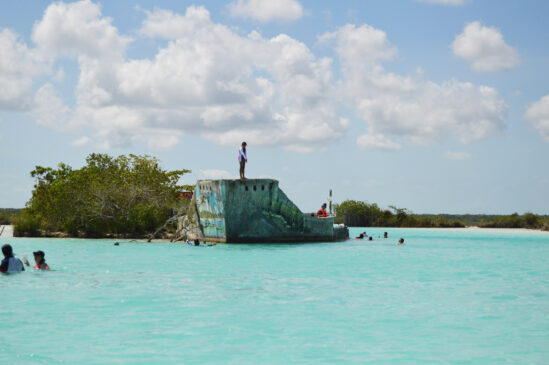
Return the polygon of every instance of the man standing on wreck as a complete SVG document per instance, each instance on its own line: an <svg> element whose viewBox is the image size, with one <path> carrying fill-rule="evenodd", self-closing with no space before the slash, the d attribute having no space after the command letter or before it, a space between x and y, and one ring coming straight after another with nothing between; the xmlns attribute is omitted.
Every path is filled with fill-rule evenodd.
<svg viewBox="0 0 549 365"><path fill-rule="evenodd" d="M238 159L240 166L240 179L246 179L245 176L245 164L247 163L247 159L246 148L247 144L246 142L242 142L241 148L239 150L239 154Z"/></svg>

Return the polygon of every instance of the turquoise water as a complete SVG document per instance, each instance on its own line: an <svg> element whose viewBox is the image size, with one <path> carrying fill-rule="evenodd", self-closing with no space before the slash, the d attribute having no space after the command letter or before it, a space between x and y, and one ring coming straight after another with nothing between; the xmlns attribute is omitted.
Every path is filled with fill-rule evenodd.
<svg viewBox="0 0 549 365"><path fill-rule="evenodd" d="M116 248L111 240L0 238L0 244L10 242L19 256L41 248L53 272L27 272L18 275L0 276L2 296L0 308L0 364L190 364L221 363L225 364L410 363L547 364L549 356L549 234L540 232L412 229L386 229L391 237L387 240L291 245L222 245L198 248L179 244L160 243L150 244L122 243ZM377 238L385 229L366 229ZM406 239L406 245L398 247L395 242L401 236ZM353 237L364 229L351 229Z"/></svg>

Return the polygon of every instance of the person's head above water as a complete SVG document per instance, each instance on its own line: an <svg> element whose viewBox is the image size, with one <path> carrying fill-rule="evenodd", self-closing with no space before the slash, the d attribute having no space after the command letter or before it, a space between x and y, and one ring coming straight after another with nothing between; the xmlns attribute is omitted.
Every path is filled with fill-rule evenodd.
<svg viewBox="0 0 549 365"><path fill-rule="evenodd" d="M8 244L4 244L2 247L2 253L3 253L5 258L8 258L13 257L13 251L12 246Z"/></svg>
<svg viewBox="0 0 549 365"><path fill-rule="evenodd" d="M45 262L45 254L43 251L39 250L34 252L33 251L34 258L36 263L39 264L43 262Z"/></svg>
<svg viewBox="0 0 549 365"><path fill-rule="evenodd" d="M402 238L400 238L398 242L399 245L404 244L404 239Z"/></svg>

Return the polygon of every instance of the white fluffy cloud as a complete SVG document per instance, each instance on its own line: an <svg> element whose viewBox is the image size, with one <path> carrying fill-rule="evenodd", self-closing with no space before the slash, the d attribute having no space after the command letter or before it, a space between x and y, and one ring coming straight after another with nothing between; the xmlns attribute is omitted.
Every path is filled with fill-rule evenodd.
<svg viewBox="0 0 549 365"><path fill-rule="evenodd" d="M70 142L72 145L78 147L88 146L93 144L93 142L90 137L84 136Z"/></svg>
<svg viewBox="0 0 549 365"><path fill-rule="evenodd" d="M322 34L319 38L319 42L324 43L329 43L333 45L341 60L345 61L345 66L361 73L366 72L376 65L380 62L392 59L397 53L396 48L390 44L386 36L386 33L369 25L363 25L359 27L351 23L339 28L336 32Z"/></svg>
<svg viewBox="0 0 549 365"><path fill-rule="evenodd" d="M152 38L157 37L171 39L190 36L194 30L209 26L211 25L210 15L208 10L203 7L191 6L186 9L185 15L181 15L168 10L161 9L157 9L153 12L145 11L147 17L143 22L140 30L140 34Z"/></svg>
<svg viewBox="0 0 549 365"><path fill-rule="evenodd" d="M102 17L99 6L87 1L68 4L56 3L49 6L40 22L35 26L33 38L44 52L70 56L76 55L80 66L80 75L77 87L77 103L72 117L76 122L97 132L92 138L106 148L129 145L136 142L145 143L154 148L168 148L177 143L180 136L190 133L199 134L223 145L234 145L245 139L253 144L278 145L297 150L310 150L319 144L338 138L348 125L348 121L338 116L332 79L332 67L330 59L317 59L306 45L286 35L280 35L267 40L254 31L247 36L239 35L226 26L212 22L206 8L190 6L183 15L160 9L147 13L139 35L170 39L152 58L126 59L124 53L128 39L120 35L109 19ZM71 27L55 27L61 17L70 20Z"/></svg>
<svg viewBox="0 0 549 365"><path fill-rule="evenodd" d="M51 84L45 84L37 91L34 97L34 104L32 112L38 124L51 128L61 130L68 128L70 126L71 110L66 106L64 104L62 99Z"/></svg>
<svg viewBox="0 0 549 365"><path fill-rule="evenodd" d="M266 22L276 20L295 20L301 18L303 15L303 6L296 0L278 0L274 1L268 0L237 0L237 1L230 3L228 7L232 16L255 19L261 22Z"/></svg>
<svg viewBox="0 0 549 365"><path fill-rule="evenodd" d="M444 157L447 159L454 160L463 160L467 159L471 157L471 154L466 152L448 151L444 153Z"/></svg>
<svg viewBox="0 0 549 365"><path fill-rule="evenodd" d="M357 144L359 148L364 149L373 149L398 150L401 148L400 144L394 142L390 140L382 134L376 134L370 133L372 134L366 134L362 135L357 138Z"/></svg>
<svg viewBox="0 0 549 365"><path fill-rule="evenodd" d="M0 28L0 109L11 110L27 110L32 107L32 100L33 96L32 89L34 79L41 74L47 71L47 64L42 59L36 50L29 49L25 43L21 41L15 33L10 30Z"/></svg>
<svg viewBox="0 0 549 365"><path fill-rule="evenodd" d="M448 5L456 6L460 5L464 5L468 0L415 0L421 2L437 4Z"/></svg>
<svg viewBox="0 0 549 365"><path fill-rule="evenodd" d="M422 75L404 77L384 70L382 63L395 55L396 51L388 41L384 32L365 25L360 27L348 25L320 37L319 41L333 43L343 67L342 93L354 108L357 113L367 124L367 133L356 140L360 148L373 148L398 149L401 144L388 138L398 138L405 142L422 145L437 142L443 139L455 139L460 142L467 143L487 137L502 130L504 126L502 120L508 108L495 89L452 80L439 84L423 79Z"/></svg>
<svg viewBox="0 0 549 365"><path fill-rule="evenodd" d="M56 55L86 56L96 58L112 57L117 58L124 54L126 46L130 39L119 35L117 28L111 25L112 19L102 16L100 5L93 3L89 0L82 0L74 3L66 3L60 2L54 3L47 8L41 21L35 24L32 36L33 41L39 46L44 53Z"/></svg>
<svg viewBox="0 0 549 365"><path fill-rule="evenodd" d="M351 123L339 114L339 108L347 103L367 124L366 133L356 139L358 147L397 150L407 144L427 144L450 138L466 143L487 137L503 129L502 119L507 107L494 88L451 80L438 85L420 75L403 76L384 70L384 64L397 56L397 49L388 40L385 32L367 25L347 25L319 37L320 43L332 46L339 58L343 77L335 80L332 58L318 58L304 43L283 34L268 39L255 32L243 35L224 25L212 21L205 7L190 6L183 15L159 8L147 13L137 36L163 39L157 52L149 58L130 59L125 51L131 38L121 35L110 19L102 15L100 6L87 0L72 3L53 2L46 10L42 19L34 25L32 38L38 48L29 49L8 31L0 31L0 50L5 57L0 59L0 84L22 86L21 90L8 97L0 94L0 105L22 105L26 99L39 124L62 130L69 127L92 133L74 140L76 146L93 145L106 148L143 144L156 149L167 149L178 143L180 137L187 134L200 135L221 145L238 145L243 139L254 145L277 146L300 152L312 151L342 136ZM51 62L64 57L76 58L80 72L76 87L75 104L68 108L52 82L63 78L63 71L59 72L33 94L32 86L38 71L48 69Z"/></svg>
<svg viewBox="0 0 549 365"><path fill-rule="evenodd" d="M516 49L507 45L500 31L493 27L487 27L478 22L473 22L466 25L463 32L457 36L452 44L453 52L458 56L466 60L471 62L471 66L474 70L483 71L495 71L515 67L520 61L520 57Z"/></svg>
<svg viewBox="0 0 549 365"><path fill-rule="evenodd" d="M525 112L525 117L531 120L535 128L541 135L544 140L549 141L549 95L546 95L539 100L530 105L526 113Z"/></svg>

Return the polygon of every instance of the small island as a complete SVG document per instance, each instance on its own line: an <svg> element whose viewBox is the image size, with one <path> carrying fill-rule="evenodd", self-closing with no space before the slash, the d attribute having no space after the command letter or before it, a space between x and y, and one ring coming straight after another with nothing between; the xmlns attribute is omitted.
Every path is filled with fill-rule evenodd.
<svg viewBox="0 0 549 365"><path fill-rule="evenodd" d="M335 215L323 221L310 214L304 214L278 187L278 181L270 179L199 181L196 185L183 185L178 182L190 169L168 171L162 168L159 160L151 156L123 155L117 157L93 153L86 158L86 164L77 170L61 162L56 168L38 166L29 174L36 180L31 197L24 209L0 209L0 224L13 224L13 236L44 237L125 238L185 240L191 234L200 238L221 242L250 242L329 241L346 239L349 234L333 225L341 224L346 227L387 227L460 228L472 226L484 228L520 228L549 230L549 216L542 216L531 213L504 215L483 215L415 214L406 209L393 206L383 209L374 203L350 200L334 205ZM238 218L250 224L238 225ZM225 204L229 215L222 209ZM226 194L231 189L231 198Z"/></svg>
<svg viewBox="0 0 549 365"><path fill-rule="evenodd" d="M81 169L75 169L61 162L56 168L37 166L30 174L36 180L31 198L13 223L15 236L39 236L101 238L109 237L130 238L148 238L165 225L174 214L174 210L184 210L189 204L180 192L194 187L179 184L180 178L190 170L167 171L161 168L158 159L149 156L123 155L115 158L105 154L91 154L86 159L86 163ZM161 237L170 238L175 231L175 220L165 227Z"/></svg>

